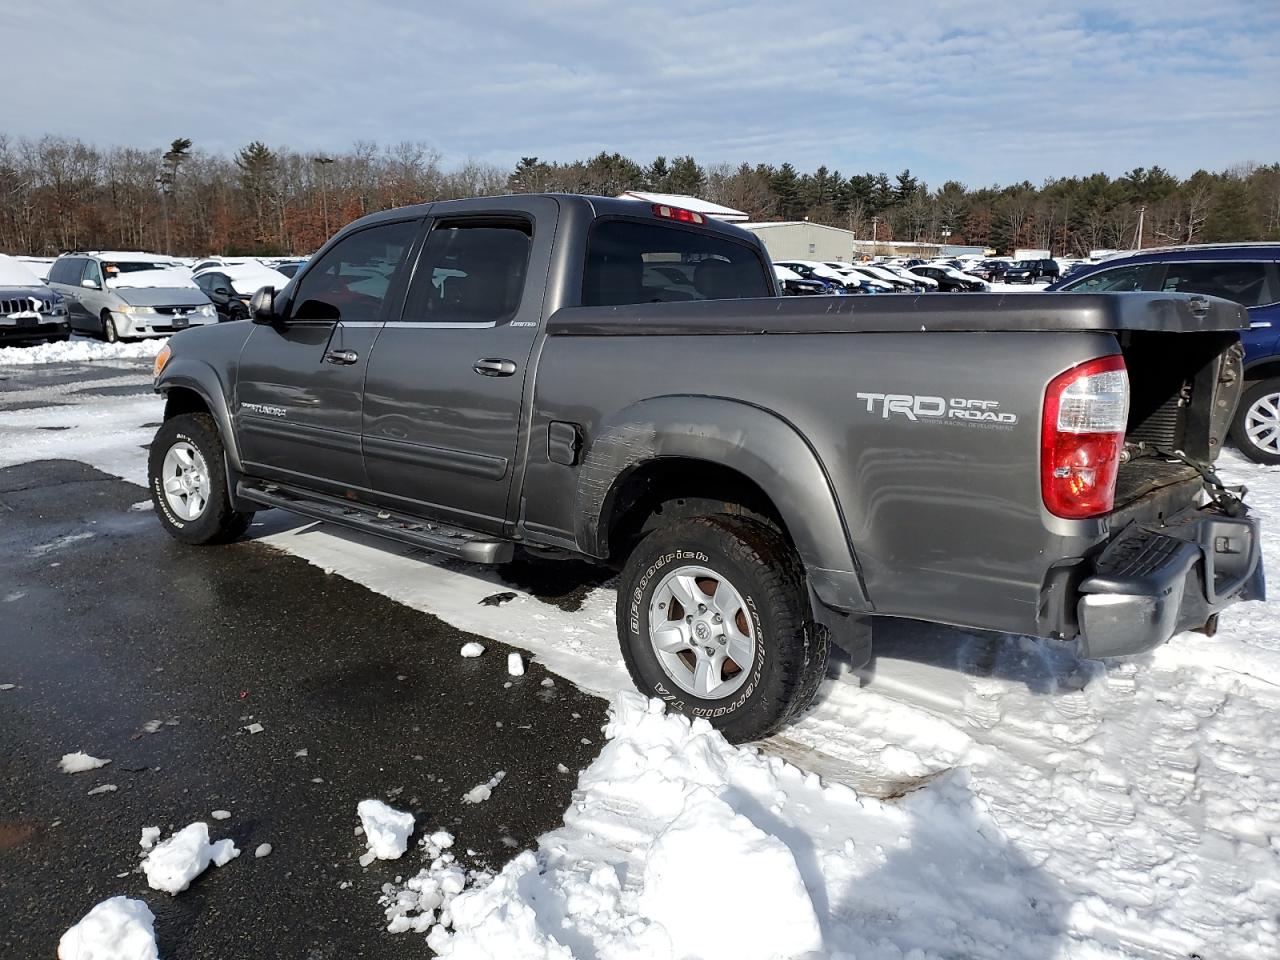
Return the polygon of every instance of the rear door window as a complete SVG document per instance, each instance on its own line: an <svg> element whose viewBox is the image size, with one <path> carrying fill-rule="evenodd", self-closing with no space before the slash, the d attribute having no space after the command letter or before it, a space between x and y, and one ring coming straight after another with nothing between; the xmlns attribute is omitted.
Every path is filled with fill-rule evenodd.
<svg viewBox="0 0 1280 960"><path fill-rule="evenodd" d="M583 287L583 305L602 306L638 303L772 297L775 291L765 265L754 247L710 232L621 219L602 219L593 226L589 237Z"/></svg>
<svg viewBox="0 0 1280 960"><path fill-rule="evenodd" d="M525 221L505 221L458 219L438 222L428 235L417 263L400 320L404 322L495 324L511 319L520 307L532 244L531 225Z"/></svg>
<svg viewBox="0 0 1280 960"><path fill-rule="evenodd" d="M1174 262L1167 264L1159 289L1164 292L1195 293L1213 296L1233 301L1249 308L1275 302L1280 297L1270 288L1268 264L1261 262L1225 261Z"/></svg>

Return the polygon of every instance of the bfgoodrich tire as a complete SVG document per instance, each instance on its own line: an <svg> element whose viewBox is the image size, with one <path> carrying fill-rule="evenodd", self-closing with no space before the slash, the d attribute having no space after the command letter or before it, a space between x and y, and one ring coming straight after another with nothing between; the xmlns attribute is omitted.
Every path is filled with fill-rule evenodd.
<svg viewBox="0 0 1280 960"><path fill-rule="evenodd" d="M228 493L224 448L214 420L208 414L183 414L165 421L158 429L150 448L148 466L149 484L156 513L171 536L185 543L200 545L227 542L243 535L254 515L233 510Z"/></svg>
<svg viewBox="0 0 1280 960"><path fill-rule="evenodd" d="M669 708L693 717L705 717L733 742L761 739L806 708L825 672L829 648L825 631L811 624L801 567L791 547L778 531L757 521L725 515L681 520L646 536L627 559L618 590L617 619L622 655L634 682L642 693L664 700Z"/></svg>
<svg viewBox="0 0 1280 960"><path fill-rule="evenodd" d="M1273 378L1258 383L1246 390L1240 400L1235 413L1230 433L1237 446L1246 457L1257 463L1272 465L1280 464L1280 378Z"/></svg>

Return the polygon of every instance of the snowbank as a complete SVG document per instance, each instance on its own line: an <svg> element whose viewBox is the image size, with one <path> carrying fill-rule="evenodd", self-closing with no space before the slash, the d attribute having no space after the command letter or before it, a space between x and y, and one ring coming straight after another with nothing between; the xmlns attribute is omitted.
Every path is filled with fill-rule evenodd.
<svg viewBox="0 0 1280 960"><path fill-rule="evenodd" d="M488 884L464 891L449 906L453 933L432 931L441 956L457 960L486 957L559 958L590 956L627 960L864 955L900 956L913 949L946 955L1043 957L1054 954L1062 922L1054 887L1008 845L960 773L934 781L930 789L893 803L860 796L845 786L825 786L814 776L748 748L733 747L705 722L664 715L661 704L624 693L613 700L605 750L582 775L562 827L541 838L538 851L522 852Z"/></svg>
<svg viewBox="0 0 1280 960"><path fill-rule="evenodd" d="M154 915L144 902L117 895L98 904L59 939L57 960L158 960L159 956L154 933Z"/></svg>
<svg viewBox="0 0 1280 960"><path fill-rule="evenodd" d="M209 867L211 862L220 868L240 854L231 839L224 839L211 844L209 840L208 827L204 822L196 822L186 827L155 847L141 863L150 888L174 895L187 889L192 881Z"/></svg>
<svg viewBox="0 0 1280 960"><path fill-rule="evenodd" d="M76 339L27 347L0 347L0 365L27 365L64 362L85 362L89 361L155 357L166 342L163 338L152 338L129 343L119 342L112 344L91 340Z"/></svg>
<svg viewBox="0 0 1280 960"><path fill-rule="evenodd" d="M397 859L404 854L415 825L413 814L396 810L380 800L366 799L358 803L357 810L368 846L368 852L361 859L361 864L367 866L374 859L388 860Z"/></svg>

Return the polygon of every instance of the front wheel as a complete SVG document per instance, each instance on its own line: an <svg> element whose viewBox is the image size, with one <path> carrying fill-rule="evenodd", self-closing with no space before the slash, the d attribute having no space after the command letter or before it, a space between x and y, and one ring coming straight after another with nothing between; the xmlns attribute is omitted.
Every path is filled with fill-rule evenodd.
<svg viewBox="0 0 1280 960"><path fill-rule="evenodd" d="M150 448L148 469L150 486L155 510L168 533L182 542L199 545L225 542L235 539L246 531L254 514L235 511L230 503L223 445L214 420L208 414L183 414L165 421L158 429Z"/></svg>
<svg viewBox="0 0 1280 960"><path fill-rule="evenodd" d="M677 521L645 537L627 559L618 590L617 620L623 658L639 691L667 702L668 708L709 721L733 742L764 738L807 707L825 673L828 649L826 632L811 623L802 570L793 550L777 530L749 519L721 515Z"/></svg>
<svg viewBox="0 0 1280 960"><path fill-rule="evenodd" d="M113 344L119 341L118 331L113 317L108 311L104 311L101 316L101 334L104 341Z"/></svg>
<svg viewBox="0 0 1280 960"><path fill-rule="evenodd" d="M1272 465L1280 464L1280 378L1273 378L1255 384L1245 391L1238 404L1231 428L1231 435L1242 453L1249 459L1257 463Z"/></svg>

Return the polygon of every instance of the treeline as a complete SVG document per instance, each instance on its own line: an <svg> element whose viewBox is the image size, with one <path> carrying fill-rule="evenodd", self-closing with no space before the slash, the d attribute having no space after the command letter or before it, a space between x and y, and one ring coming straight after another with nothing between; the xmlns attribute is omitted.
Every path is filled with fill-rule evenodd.
<svg viewBox="0 0 1280 960"><path fill-rule="evenodd" d="M166 149L101 148L68 138L0 139L0 251L44 255L89 248L147 249L185 255L306 253L315 250L334 229L368 212L417 202L497 193L554 191L611 195L634 189L693 195L745 211L755 220L802 219L843 227L866 239L977 244L1007 252L1017 247L1051 248L1056 255L1082 254L1094 248L1132 248L1140 237L1143 247L1176 243L1280 239L1280 164L1239 166L1219 172L1199 171L1183 181L1158 166L1137 168L1115 179L1105 174L975 188L951 180L933 188L909 172L845 174L823 167L802 174L791 165L700 165L693 157L657 158L645 165L615 152L563 164L526 156L512 171L476 161L446 168L437 150L415 142L386 147L360 141L348 152L319 156L253 142L229 156L200 150L183 137Z"/></svg>

